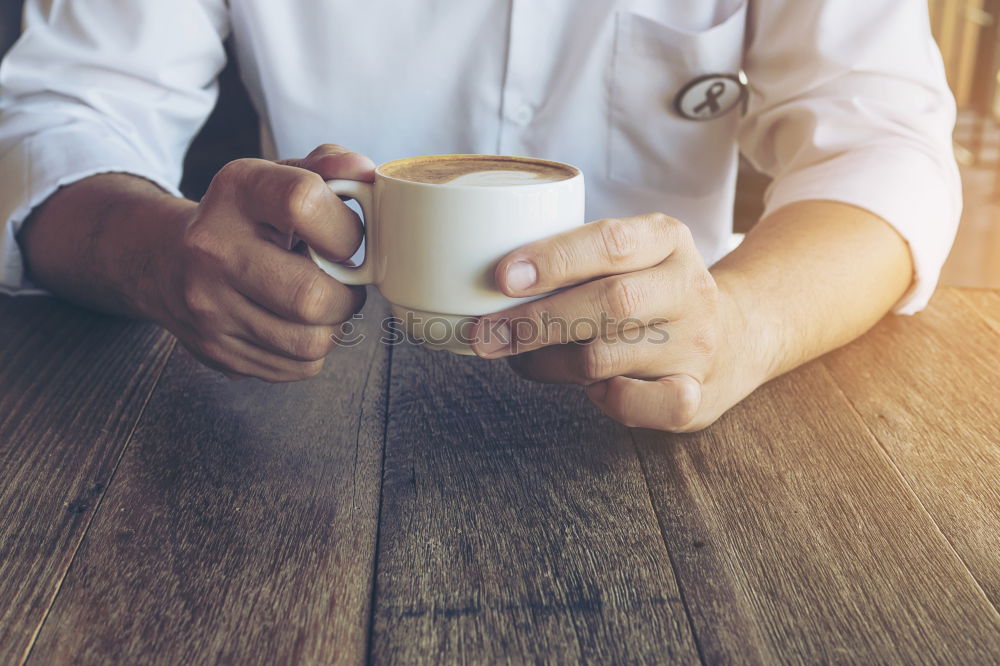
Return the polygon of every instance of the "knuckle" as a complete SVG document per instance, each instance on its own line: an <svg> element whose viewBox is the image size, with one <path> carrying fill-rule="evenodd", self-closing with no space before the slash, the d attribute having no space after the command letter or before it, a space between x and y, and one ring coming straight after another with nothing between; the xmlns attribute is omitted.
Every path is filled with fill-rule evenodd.
<svg viewBox="0 0 1000 666"><path fill-rule="evenodd" d="M298 219L311 216L316 212L326 194L326 186L319 175L302 169L300 173L289 179L284 196L284 205L289 218Z"/></svg>
<svg viewBox="0 0 1000 666"><path fill-rule="evenodd" d="M346 148L338 144L328 143L323 143L318 146L312 151L311 155L317 156L331 154L341 154L349 152Z"/></svg>
<svg viewBox="0 0 1000 666"><path fill-rule="evenodd" d="M314 377L320 373L324 366L324 359L312 361L290 362L279 367L273 368L263 375L261 375L261 379L270 383L287 383L300 381Z"/></svg>
<svg viewBox="0 0 1000 666"><path fill-rule="evenodd" d="M216 258L222 255L225 244L221 242L215 233L204 224L192 224L184 233L182 239L182 244L186 251L199 257Z"/></svg>
<svg viewBox="0 0 1000 666"><path fill-rule="evenodd" d="M293 311L298 317L308 322L320 321L332 308L332 293L323 278L323 274L318 271L311 271L298 281L292 300Z"/></svg>
<svg viewBox="0 0 1000 666"><path fill-rule="evenodd" d="M679 247L684 246L694 246L694 239L690 227L684 224L677 219L668 217L668 225L675 238L675 246Z"/></svg>
<svg viewBox="0 0 1000 666"><path fill-rule="evenodd" d="M598 339L581 346L582 351L581 376L585 383L590 383L608 378L615 374L614 370L617 365L618 355L613 346Z"/></svg>
<svg viewBox="0 0 1000 666"><path fill-rule="evenodd" d="M602 221L599 225L599 231L605 257L612 265L616 265L628 259L638 250L639 242L635 227L623 220L615 218L610 218Z"/></svg>
<svg viewBox="0 0 1000 666"><path fill-rule="evenodd" d="M513 343L520 349L536 346L542 340L546 339L547 333L541 313L533 308L529 308L516 317L512 317L508 322Z"/></svg>
<svg viewBox="0 0 1000 666"><path fill-rule="evenodd" d="M604 310L608 317L616 324L632 318L639 312L642 298L642 289L637 280L629 275L615 278L610 278L605 281L605 287L603 292Z"/></svg>
<svg viewBox="0 0 1000 666"><path fill-rule="evenodd" d="M518 336L519 342L530 342L544 345L568 342L568 334L564 329L562 318L554 317L545 309L529 307L524 316L525 322L522 326L533 339L529 341L524 341Z"/></svg>
<svg viewBox="0 0 1000 666"><path fill-rule="evenodd" d="M255 168L257 161L253 158L239 158L231 161L223 165L216 174L215 178L223 182L235 182L245 177L248 172Z"/></svg>
<svg viewBox="0 0 1000 666"><path fill-rule="evenodd" d="M225 352L223 344L219 341L214 339L207 339L201 341L198 345L197 350L200 355L231 370L235 370L227 364L222 362Z"/></svg>
<svg viewBox="0 0 1000 666"><path fill-rule="evenodd" d="M684 393L680 393L669 411L667 429L673 432L683 432L691 424L695 417L699 406L696 401L689 397Z"/></svg>
<svg viewBox="0 0 1000 666"><path fill-rule="evenodd" d="M183 299L186 307L197 319L205 319L214 316L216 309L214 299L196 282L190 282L183 289Z"/></svg>
<svg viewBox="0 0 1000 666"><path fill-rule="evenodd" d="M672 389L671 394L663 407L658 428L672 432L684 432L689 431L696 425L695 421L701 406L700 391L691 390L691 382L696 381L692 378L688 378L686 382L679 378L669 384Z"/></svg>
<svg viewBox="0 0 1000 666"><path fill-rule="evenodd" d="M301 363L296 373L300 379L306 379L314 377L320 374L324 366L324 362L323 358L318 360L310 361Z"/></svg>
<svg viewBox="0 0 1000 666"><path fill-rule="evenodd" d="M574 257L568 246L562 242L552 242L539 257L541 266L539 266L540 272L551 280L558 281L561 277L573 274Z"/></svg>
<svg viewBox="0 0 1000 666"><path fill-rule="evenodd" d="M693 246L694 242L690 228L679 220L664 213L660 212L648 213L647 218L652 227L655 229L659 236L672 243L675 248L688 244Z"/></svg>
<svg viewBox="0 0 1000 666"><path fill-rule="evenodd" d="M691 346L695 354L704 357L710 357L714 355L717 349L717 331L713 328L707 327L695 333L691 340Z"/></svg>
<svg viewBox="0 0 1000 666"><path fill-rule="evenodd" d="M662 212L657 211L648 214L647 216L650 222L655 226L663 228L675 228L685 226L679 220Z"/></svg>
<svg viewBox="0 0 1000 666"><path fill-rule="evenodd" d="M707 270L701 270L693 277L692 291L697 296L710 304L714 304L718 298L718 286L711 273Z"/></svg>
<svg viewBox="0 0 1000 666"><path fill-rule="evenodd" d="M297 351L300 356L311 361L319 360L325 357L331 350L334 344L331 334L326 328L314 327L304 335L298 347Z"/></svg>

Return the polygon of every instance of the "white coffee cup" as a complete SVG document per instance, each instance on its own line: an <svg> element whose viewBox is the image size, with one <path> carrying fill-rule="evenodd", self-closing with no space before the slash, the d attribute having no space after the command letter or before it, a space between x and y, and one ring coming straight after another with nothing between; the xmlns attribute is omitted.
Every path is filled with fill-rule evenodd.
<svg viewBox="0 0 1000 666"><path fill-rule="evenodd" d="M327 183L336 194L357 200L363 212L365 231L365 258L358 267L328 261L309 249L313 261L328 274L347 285L376 285L410 335L431 347L471 355L469 332L475 318L532 299L507 297L495 286L494 271L500 259L522 245L584 224L584 178L579 169L566 164L531 158L484 155L448 155L411 158L385 163L376 169L375 184L338 179Z"/></svg>

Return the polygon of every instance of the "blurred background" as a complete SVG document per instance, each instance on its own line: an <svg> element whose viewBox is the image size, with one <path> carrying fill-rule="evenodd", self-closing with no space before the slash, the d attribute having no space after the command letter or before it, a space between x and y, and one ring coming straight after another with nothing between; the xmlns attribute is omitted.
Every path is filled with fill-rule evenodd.
<svg viewBox="0 0 1000 666"><path fill-rule="evenodd" d="M943 56L950 84L956 96L959 112L954 138L955 151L962 171L965 207L957 239L942 275L942 284L1000 288L1000 0L927 0L933 32ZM191 198L200 199L215 172L230 159L258 155L259 137L257 119L231 59L221 76L218 106L194 142L187 156L182 191ZM758 219L768 179L742 164L734 214L734 232L745 232ZM22 0L0 0L0 55L16 40L19 31Z"/></svg>
<svg viewBox="0 0 1000 666"><path fill-rule="evenodd" d="M957 239L942 275L942 283L959 286L1000 287L1000 0L929 0L932 29L943 55L950 85L956 96L959 112L954 138L956 153L962 172L965 207Z"/></svg>

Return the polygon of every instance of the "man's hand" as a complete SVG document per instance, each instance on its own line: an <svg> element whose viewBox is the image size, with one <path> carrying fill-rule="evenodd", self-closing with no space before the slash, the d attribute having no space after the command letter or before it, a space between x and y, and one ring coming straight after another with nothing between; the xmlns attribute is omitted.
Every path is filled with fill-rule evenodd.
<svg viewBox="0 0 1000 666"><path fill-rule="evenodd" d="M847 204L828 201L802 201L781 208L759 222L735 250L707 270L684 224L659 213L619 220L603 220L523 247L507 255L496 267L496 283L509 296L531 296L566 287L556 294L481 318L476 330L476 353L489 358L508 356L521 375L538 381L579 383L602 410L624 424L680 432L705 428L761 384L862 334L898 301L910 284L913 267L906 243L890 225L872 213Z"/></svg>
<svg viewBox="0 0 1000 666"><path fill-rule="evenodd" d="M734 315L694 246L690 230L680 222L660 213L631 218L602 220L523 247L504 258L496 268L496 283L509 296L531 296L567 287L564 291L480 319L474 350L488 359L512 355L511 365L521 376L542 382L577 383L587 387L587 396L609 415L628 425L684 432L706 426L743 395L733 396L733 382Z"/></svg>
<svg viewBox="0 0 1000 666"><path fill-rule="evenodd" d="M94 175L60 189L35 211L18 234L31 280L56 294L97 310L152 319L174 333L200 360L230 376L255 376L271 381L289 381L315 375L335 343L331 335L363 304L364 288L347 287L324 274L309 259L289 249L301 238L330 259L349 258L361 243L359 219L323 182L338 177L372 182L375 168L369 159L334 145L317 147L307 158L279 163L249 159L232 162L218 173L200 204L172 196L140 177L115 173Z"/></svg>
<svg viewBox="0 0 1000 666"><path fill-rule="evenodd" d="M229 375L252 376L275 382L299 380L319 373L325 356L333 349L338 325L358 311L364 303L364 288L345 286L322 272L308 258L290 250L297 239L303 239L323 255L339 261L351 257L361 242L359 218L325 185L325 179L342 178L369 181L374 179L374 165L369 159L334 145L317 147L307 158L276 163L254 159L237 160L225 166L215 177L200 204L190 210L188 221L179 241L160 255L158 306L151 311L152 317L174 333L202 362Z"/></svg>

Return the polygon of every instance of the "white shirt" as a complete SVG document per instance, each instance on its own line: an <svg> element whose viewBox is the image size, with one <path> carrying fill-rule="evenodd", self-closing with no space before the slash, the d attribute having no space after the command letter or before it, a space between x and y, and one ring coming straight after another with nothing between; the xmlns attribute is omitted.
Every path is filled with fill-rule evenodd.
<svg viewBox="0 0 1000 666"><path fill-rule="evenodd" d="M916 266L915 284L895 310L909 314L925 306L953 239L961 207L959 179L951 147L954 108L922 0L424 0L309 0L27 0L24 33L0 67L0 286L8 292L30 292L14 233L26 216L58 187L99 172L133 172L176 194L183 154L216 100L216 76L224 64L223 38L233 35L242 76L261 118L267 158L303 156L320 143L338 143L382 161L417 155L466 152L530 155L573 163L585 172L589 219L661 211L688 223L707 262L724 255L730 234L738 150L775 180L767 195L765 215L795 200L838 200L869 210L891 223L909 243ZM684 85L704 74L737 74L743 70L749 82L747 105L712 120L686 120L674 106Z"/></svg>

